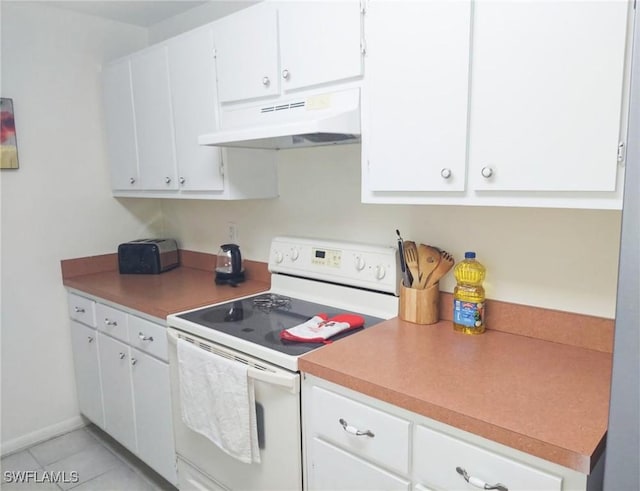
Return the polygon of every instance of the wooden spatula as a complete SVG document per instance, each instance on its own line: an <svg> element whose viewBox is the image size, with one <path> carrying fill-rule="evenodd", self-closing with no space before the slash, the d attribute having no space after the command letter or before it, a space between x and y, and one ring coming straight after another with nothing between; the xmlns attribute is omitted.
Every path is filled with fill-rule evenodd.
<svg viewBox="0 0 640 491"><path fill-rule="evenodd" d="M434 285L452 268L455 263L454 258L447 252L443 250L440 250L441 259L438 265L433 271L430 276L427 280L426 289Z"/></svg>
<svg viewBox="0 0 640 491"><path fill-rule="evenodd" d="M441 261L441 254L436 248L423 244L419 244L418 249L419 272L420 274L418 287L422 289L426 288L428 280Z"/></svg>

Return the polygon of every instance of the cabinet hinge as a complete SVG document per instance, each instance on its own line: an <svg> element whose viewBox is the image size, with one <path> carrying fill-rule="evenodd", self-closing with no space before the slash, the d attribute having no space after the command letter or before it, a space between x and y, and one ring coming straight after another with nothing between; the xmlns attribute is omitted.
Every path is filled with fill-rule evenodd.
<svg viewBox="0 0 640 491"><path fill-rule="evenodd" d="M367 51L366 45L366 41L365 39L361 39L360 44L360 50L362 55L365 55Z"/></svg>
<svg viewBox="0 0 640 491"><path fill-rule="evenodd" d="M220 160L219 167L219 172L222 177L224 177L224 162L221 158Z"/></svg>
<svg viewBox="0 0 640 491"><path fill-rule="evenodd" d="M625 143L623 142L619 142L617 150L617 160L618 164L622 166L624 165L625 155Z"/></svg>
<svg viewBox="0 0 640 491"><path fill-rule="evenodd" d="M216 48L213 48L212 51L213 57L214 59L217 58L217 52Z"/></svg>
<svg viewBox="0 0 640 491"><path fill-rule="evenodd" d="M366 4L367 0L360 0L360 10L361 14L365 14L367 9L367 5Z"/></svg>

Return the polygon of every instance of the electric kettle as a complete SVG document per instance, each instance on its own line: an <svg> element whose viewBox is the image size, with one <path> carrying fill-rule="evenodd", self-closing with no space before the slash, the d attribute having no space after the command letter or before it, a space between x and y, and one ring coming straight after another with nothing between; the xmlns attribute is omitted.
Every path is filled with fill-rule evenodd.
<svg viewBox="0 0 640 491"><path fill-rule="evenodd" d="M217 254L217 260L215 272L215 280L216 284L227 284L234 286L245 280L245 277L241 253L238 245L234 244L222 244Z"/></svg>

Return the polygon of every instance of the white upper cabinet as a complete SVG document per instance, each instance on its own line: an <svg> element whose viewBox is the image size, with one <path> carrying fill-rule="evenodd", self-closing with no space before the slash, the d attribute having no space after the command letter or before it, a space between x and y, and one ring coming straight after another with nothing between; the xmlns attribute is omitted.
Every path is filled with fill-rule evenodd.
<svg viewBox="0 0 640 491"><path fill-rule="evenodd" d="M139 178L137 149L133 102L132 98L130 60L124 59L105 66L103 73L103 102L107 132L107 147L110 163L112 187L115 190L135 190L140 188Z"/></svg>
<svg viewBox="0 0 640 491"><path fill-rule="evenodd" d="M618 168L617 156L621 127L628 3L620 0L605 1L502 2L475 0L474 13L469 160L470 184L475 190L574 191L615 191Z"/></svg>
<svg viewBox="0 0 640 491"><path fill-rule="evenodd" d="M177 189L177 173L170 89L169 83L168 55L166 46L154 46L132 57L131 62L131 72L133 99L135 111L135 124L138 148L138 160L140 172L141 185L144 189L155 190Z"/></svg>
<svg viewBox="0 0 640 491"><path fill-rule="evenodd" d="M341 1L285 2L279 4L278 12L281 64L280 68L281 86L284 91L295 90L321 84L359 77L363 74L360 0L342 0Z"/></svg>
<svg viewBox="0 0 640 491"><path fill-rule="evenodd" d="M223 175L220 171L220 149L215 147L201 146L197 144L197 136L204 133L210 133L216 129L217 100L215 91L216 83L213 31L211 27L205 27L178 37L168 44L170 81L173 110L173 122L175 129L175 141L179 173L178 180L180 189L187 191L207 191L224 189Z"/></svg>
<svg viewBox="0 0 640 491"><path fill-rule="evenodd" d="M233 102L278 96L283 92L292 91L355 78L361 76L363 69L361 47L361 9L359 0L299 2L262 2L214 22L218 78L218 95L221 103Z"/></svg>
<svg viewBox="0 0 640 491"><path fill-rule="evenodd" d="M215 22L215 35L218 81L218 93L221 103L277 95L279 91L277 20L277 12L274 4L266 2L239 11Z"/></svg>
<svg viewBox="0 0 640 491"><path fill-rule="evenodd" d="M367 45L366 74L363 86L363 132L362 137L363 172L367 188L372 191L463 191L465 187L471 1L392 2L372 0L368 5L366 17Z"/></svg>

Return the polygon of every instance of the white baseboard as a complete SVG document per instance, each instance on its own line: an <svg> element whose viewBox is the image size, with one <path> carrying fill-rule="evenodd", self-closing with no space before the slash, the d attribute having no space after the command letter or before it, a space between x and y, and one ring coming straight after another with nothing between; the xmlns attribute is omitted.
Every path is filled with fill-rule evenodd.
<svg viewBox="0 0 640 491"><path fill-rule="evenodd" d="M86 421L79 415L77 416L19 437L2 443L0 451L2 457L9 454L22 450L36 444L50 439L68 432L82 427L86 425Z"/></svg>

